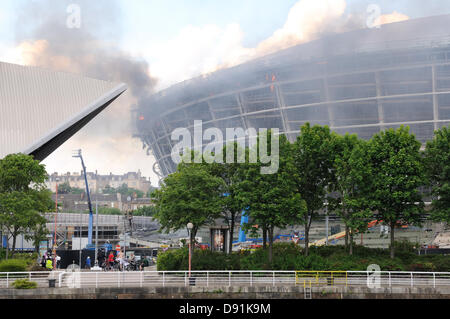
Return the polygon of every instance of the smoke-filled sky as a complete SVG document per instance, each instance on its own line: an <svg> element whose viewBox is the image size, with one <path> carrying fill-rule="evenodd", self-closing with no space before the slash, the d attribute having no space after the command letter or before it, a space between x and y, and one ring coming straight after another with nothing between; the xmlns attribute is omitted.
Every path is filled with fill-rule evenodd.
<svg viewBox="0 0 450 319"><path fill-rule="evenodd" d="M154 159L146 155L140 140L133 137L134 130L131 120L131 109L148 95L173 84L195 76L233 65L297 44L310 41L330 32L344 32L349 30L421 17L450 13L450 0L261 0L132 0L0 0L0 61L44 67L52 70L76 73L95 78L126 83L130 89L117 101L46 159L47 171L63 173L80 171L80 161L71 157L72 150L82 148L88 171L97 171L102 174L119 174L140 169L157 186L157 178L152 171Z"/></svg>

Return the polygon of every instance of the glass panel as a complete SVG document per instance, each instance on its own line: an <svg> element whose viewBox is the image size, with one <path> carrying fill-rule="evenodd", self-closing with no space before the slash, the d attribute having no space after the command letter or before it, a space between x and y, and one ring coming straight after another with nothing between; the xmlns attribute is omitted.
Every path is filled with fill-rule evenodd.
<svg viewBox="0 0 450 319"><path fill-rule="evenodd" d="M278 107L275 90L274 86L265 88L249 91L242 93L244 104L244 108L247 113L271 109Z"/></svg>
<svg viewBox="0 0 450 319"><path fill-rule="evenodd" d="M291 83L286 84L281 87L281 91L283 96L285 105L288 106L302 105L306 104L317 103L324 101L323 96L324 96L323 89L323 80L314 80L312 81L307 81Z"/></svg>
<svg viewBox="0 0 450 319"><path fill-rule="evenodd" d="M381 95L392 95L403 94L420 93L431 92L432 88L431 67L427 67L423 68L418 68L402 70L393 70L380 72Z"/></svg>
<svg viewBox="0 0 450 319"><path fill-rule="evenodd" d="M439 108L439 119L441 120L450 119L450 94L440 94L442 95L437 95Z"/></svg>
<svg viewBox="0 0 450 319"><path fill-rule="evenodd" d="M352 103L348 103L332 104L332 107L334 126L345 126L367 124L374 124L379 122L377 102L373 100L372 101L356 102Z"/></svg>
<svg viewBox="0 0 450 319"><path fill-rule="evenodd" d="M260 114L252 115L248 115L247 117L250 128L251 127L258 128L256 129L263 128L271 129L274 128L278 128L280 132L283 131L283 127L281 118L279 110L274 112L268 112Z"/></svg>
<svg viewBox="0 0 450 319"><path fill-rule="evenodd" d="M416 97L399 98L382 100L385 122L387 123L394 122L417 121L433 120L433 105L431 96L420 96Z"/></svg>
<svg viewBox="0 0 450 319"><path fill-rule="evenodd" d="M292 109L285 110L288 122L291 130L298 130L304 123L309 122L313 125L317 124L320 125L329 125L328 116L328 105L317 105L319 106L304 107Z"/></svg>
<svg viewBox="0 0 450 319"><path fill-rule="evenodd" d="M363 74L348 75L336 77L332 77L328 79L329 100L333 100L352 99L372 97L376 96L376 89L375 78L374 73L361 73Z"/></svg>

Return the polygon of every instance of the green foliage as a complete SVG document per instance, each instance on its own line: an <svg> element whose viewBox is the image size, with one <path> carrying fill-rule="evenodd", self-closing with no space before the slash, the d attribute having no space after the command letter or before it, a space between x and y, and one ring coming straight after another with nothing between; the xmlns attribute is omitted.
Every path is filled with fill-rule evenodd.
<svg viewBox="0 0 450 319"><path fill-rule="evenodd" d="M122 215L122 213L119 208L103 207L99 207L99 214L102 215ZM94 209L94 215L95 213L95 207Z"/></svg>
<svg viewBox="0 0 450 319"><path fill-rule="evenodd" d="M25 260L21 259L7 259L9 260L4 260L0 261L0 272L22 272L26 271L28 264L29 263Z"/></svg>
<svg viewBox="0 0 450 319"><path fill-rule="evenodd" d="M132 212L133 216L154 216L157 212L157 208L154 206L143 206L145 207L141 207L134 211Z"/></svg>
<svg viewBox="0 0 450 319"><path fill-rule="evenodd" d="M85 190L80 188L70 186L69 182L64 182L66 183L59 184L58 187L58 193L61 194L81 194L85 192Z"/></svg>
<svg viewBox="0 0 450 319"><path fill-rule="evenodd" d="M434 220L439 221L444 221L450 224L450 126L448 127L444 127L435 132L435 138L431 141L427 142L425 154L425 162L429 186L431 186L431 194L433 198L431 215Z"/></svg>
<svg viewBox="0 0 450 319"><path fill-rule="evenodd" d="M335 159L333 168L334 176L332 180L332 189L336 192L335 196L329 198L329 205L328 209L333 211L341 217L346 226L347 236L350 236L350 255L353 251L353 235L358 232L366 232L368 223L373 219L368 199L365 195L370 184L370 167L367 162L366 151L367 153L367 142L358 139L356 135L351 135L347 134L344 136L337 136L335 146Z"/></svg>
<svg viewBox="0 0 450 319"><path fill-rule="evenodd" d="M372 211L376 212L377 219L382 221L391 227L391 258L394 258L394 233L395 225L399 222L420 225L420 219L424 212L424 204L418 188L425 184L424 171L423 163L420 152L421 143L409 131L409 127L405 127L401 126L398 130L390 129L381 132L373 136L369 142L367 155L368 161L370 184L366 195L370 202Z"/></svg>
<svg viewBox="0 0 450 319"><path fill-rule="evenodd" d="M275 227L283 228L290 224L294 224L302 219L305 209L305 204L302 200L300 195L297 191L296 185L292 177L295 175L295 169L293 161L291 144L284 135L274 136L272 132L268 131L266 136L262 135L258 136L258 140L257 149L259 149L258 155L256 163L249 163L245 165L243 181L240 183L239 198L249 208L248 212L253 224L256 223L267 229L269 242L268 263L271 264L273 255L272 253L273 231ZM267 144L267 149L272 150L273 143L278 150L278 155L272 158L272 163L277 169L267 174L262 174L262 168L268 164L260 157L261 150L265 145L261 138L266 138ZM256 153L256 149L250 151Z"/></svg>
<svg viewBox="0 0 450 319"><path fill-rule="evenodd" d="M22 154L11 154L0 160L0 223L6 231L8 238L13 238L12 253L13 256L15 252L15 241L18 235L27 233L38 225L45 224L46 220L40 213L46 212L52 204L51 197L51 193L45 188L45 182L47 175L44 164L43 166L31 156Z"/></svg>
<svg viewBox="0 0 450 319"><path fill-rule="evenodd" d="M305 254L308 255L309 247L309 232L312 220L318 215L319 211L323 208L333 177L332 171L335 159L336 135L330 131L329 127L316 125L312 127L307 123L301 127L301 133L293 145L294 151L293 156L295 168L294 180L296 184L297 191L306 204L306 212L302 221L305 226Z"/></svg>
<svg viewBox="0 0 450 319"><path fill-rule="evenodd" d="M208 165L209 172L214 176L222 179L223 183L221 193L227 195L221 197L221 216L230 228L229 245L229 249L228 253L231 253L233 233L235 228L236 217L246 208L245 204L241 198L239 190L241 185L244 180L244 175L245 169L239 161L239 154L245 154L245 151L236 142L232 144L226 145L218 156L221 160L218 162L214 162ZM227 160L227 157L234 157L233 161Z"/></svg>
<svg viewBox="0 0 450 319"><path fill-rule="evenodd" d="M189 253L187 248L183 248L179 249L170 249L164 252L158 253L157 266L157 271L183 270L188 269L188 253Z"/></svg>
<svg viewBox="0 0 450 319"><path fill-rule="evenodd" d="M115 194L119 193L126 198L129 196L133 198L143 198L145 194L141 191L133 188L127 187L129 186L125 183L120 186L121 187L115 188L111 187L108 185L103 189L103 193L106 194Z"/></svg>
<svg viewBox="0 0 450 319"><path fill-rule="evenodd" d="M220 252L213 252L209 250L195 250L192 259L192 269L199 270L222 269L223 265L227 265L227 270L240 270L240 257L238 253L225 254Z"/></svg>
<svg viewBox="0 0 450 319"><path fill-rule="evenodd" d="M189 222L194 225L190 235L194 238L198 229L202 226L213 222L220 215L221 207L221 201L223 181L219 178L211 175L203 164L198 164L180 163L176 172L168 176L164 181L164 185L153 193L152 201L156 204L157 212L154 216L158 220L161 225L161 229L166 231L184 229Z"/></svg>
<svg viewBox="0 0 450 319"><path fill-rule="evenodd" d="M248 251L236 252L225 254L218 252L195 250L192 259L192 270L278 270L341 271L366 271L369 265L376 264L384 271L439 271L446 272L450 271L450 257L442 255L430 255L420 256L415 254L411 245L401 242L396 243L396 257L391 260L389 250L378 248L374 249L356 245L352 256L348 255L344 246L332 246L310 247L310 252L308 256L304 255L303 248L292 243L274 243L273 248L273 259L271 263L268 262L268 249L257 249L252 252ZM159 255L158 260L158 270L188 270L188 251L186 247L182 249L169 250Z"/></svg>
<svg viewBox="0 0 450 319"><path fill-rule="evenodd" d="M37 288L37 283L35 282L33 282L28 279L19 279L15 281L11 284L17 289L33 289Z"/></svg>

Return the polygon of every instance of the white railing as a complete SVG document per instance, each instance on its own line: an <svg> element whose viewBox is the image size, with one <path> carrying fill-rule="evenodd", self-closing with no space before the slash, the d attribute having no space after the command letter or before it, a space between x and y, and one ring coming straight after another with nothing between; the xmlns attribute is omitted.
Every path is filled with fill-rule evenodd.
<svg viewBox="0 0 450 319"><path fill-rule="evenodd" d="M263 286L309 286L313 287L322 286L365 286L370 288L383 287L427 287L431 288L450 287L450 272L415 272L385 271L378 272L356 271L191 271L191 277L187 271L127 271L123 272L117 271L102 272L86 271L76 272L54 271L52 272L14 272L0 273L0 289L13 288L13 283L18 279L28 279L37 283L39 288L49 287L49 280L53 280L55 288L95 288L118 287L180 287L196 286L200 287Z"/></svg>

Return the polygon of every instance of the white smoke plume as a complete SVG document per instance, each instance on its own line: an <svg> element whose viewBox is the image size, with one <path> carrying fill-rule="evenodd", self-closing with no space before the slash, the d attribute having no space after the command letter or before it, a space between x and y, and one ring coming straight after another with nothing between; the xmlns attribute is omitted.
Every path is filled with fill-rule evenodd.
<svg viewBox="0 0 450 319"><path fill-rule="evenodd" d="M267 38L254 47L247 47L243 46L244 33L238 24L234 23L222 28L212 25L197 27L189 26L182 30L178 36L164 43L149 48L148 55L152 57L154 61L151 67L155 74L161 81L158 90L173 84L200 75L205 75L224 68L231 67L262 56L296 45L308 42L319 38L324 35L335 33L340 33L358 29L366 28L367 11L355 13L347 10L347 0L300 0L293 5L288 14L284 25ZM408 16L394 11L393 13L381 14L374 20L374 26L406 20Z"/></svg>
<svg viewBox="0 0 450 319"><path fill-rule="evenodd" d="M54 167L68 171L77 164L71 157L71 150L81 148L86 158L88 171L98 170L101 174L107 174L111 171L117 174L140 169L147 176L152 175L152 160L142 149L142 143L137 139L132 137L134 130L131 115L131 108L153 92L157 80L150 74L148 62L141 58L134 57L118 48L115 43L105 41L104 39L120 39L120 16L117 4L113 1L98 1L78 0L77 5L80 10L80 27L69 27L70 9L71 1L59 0L60 1L46 0L37 2L28 2L20 11L17 23L17 49L21 54L22 64L37 66L57 71L75 73L94 78L116 82L122 82L128 84L128 91L109 107L44 161L50 171ZM20 22L27 21L26 25ZM152 182L156 184L155 177Z"/></svg>

